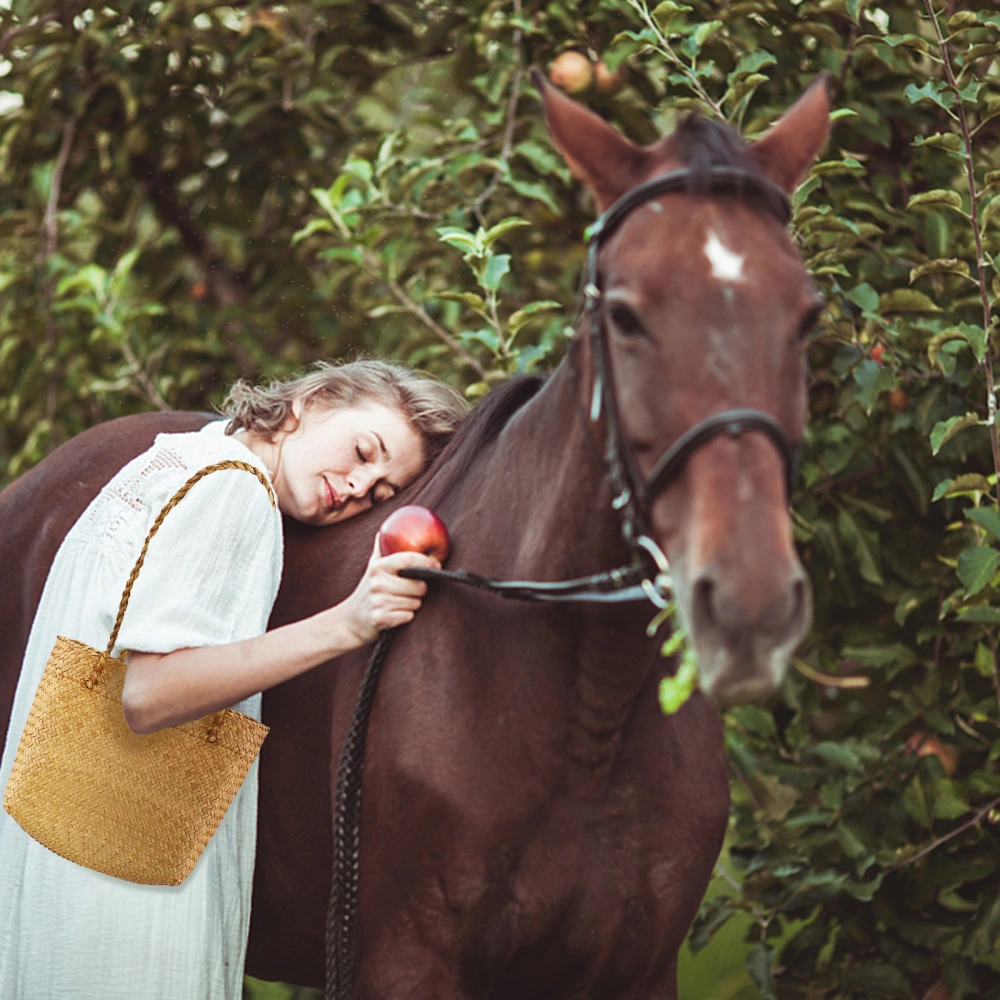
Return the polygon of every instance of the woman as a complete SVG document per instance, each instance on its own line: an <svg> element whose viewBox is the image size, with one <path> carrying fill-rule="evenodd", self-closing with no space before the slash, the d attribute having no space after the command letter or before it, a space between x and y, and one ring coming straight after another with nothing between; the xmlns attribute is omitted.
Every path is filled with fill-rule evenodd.
<svg viewBox="0 0 1000 1000"><path fill-rule="evenodd" d="M131 649L122 703L127 723L143 734L208 714L228 705L259 718L261 691L373 640L380 630L409 622L419 607L426 585L396 575L405 566L438 566L435 560L413 552L379 557L377 546L357 587L345 601L308 619L265 632L282 571L281 513L317 527L344 520L392 496L418 476L443 446L464 415L466 405L456 391L403 368L369 360L338 366L324 365L300 379L259 389L238 382L226 402L227 421L213 421L196 433L159 435L151 449L131 461L107 484L68 533L50 569L25 653L0 772L0 788L5 785L34 693L58 633L104 648L125 583L154 517L179 486L201 467L230 458L252 463L268 474L280 512L273 510L263 485L245 470L224 470L205 477L171 510L154 539L132 593L115 650ZM178 887L139 886L71 864L33 841L4 813L0 815L0 996L7 1000L238 999L242 994L242 973L249 919L256 824L256 764L188 879Z"/></svg>

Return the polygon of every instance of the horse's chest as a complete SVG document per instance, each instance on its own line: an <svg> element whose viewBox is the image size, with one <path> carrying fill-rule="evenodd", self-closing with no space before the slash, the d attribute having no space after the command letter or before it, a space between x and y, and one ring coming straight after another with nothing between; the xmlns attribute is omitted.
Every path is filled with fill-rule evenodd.
<svg viewBox="0 0 1000 1000"><path fill-rule="evenodd" d="M668 792L647 778L611 787L603 798L574 802L571 796L551 809L547 822L540 824L523 845L507 905L496 913L495 922L506 925L515 956L508 960L502 978L514 985L547 976L586 983L591 996L620 996L632 985L651 981L670 968L699 904L722 842L729 800L724 775L720 770L699 786L676 775Z"/></svg>

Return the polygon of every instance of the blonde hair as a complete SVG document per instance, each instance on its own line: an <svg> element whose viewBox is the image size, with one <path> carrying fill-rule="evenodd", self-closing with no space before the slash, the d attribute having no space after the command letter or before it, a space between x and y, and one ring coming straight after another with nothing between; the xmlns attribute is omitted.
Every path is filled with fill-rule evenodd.
<svg viewBox="0 0 1000 1000"><path fill-rule="evenodd" d="M364 402L380 403L398 411L422 439L425 463L430 463L440 452L468 412L468 404L459 392L442 382L403 366L370 359L362 359L344 363L317 362L313 371L296 379L273 381L268 386L257 386L243 379L234 384L222 405L221 412L230 418L226 428L227 435L242 430L251 431L270 441L294 417L293 402L300 399L304 408L316 406L332 409L354 406Z"/></svg>

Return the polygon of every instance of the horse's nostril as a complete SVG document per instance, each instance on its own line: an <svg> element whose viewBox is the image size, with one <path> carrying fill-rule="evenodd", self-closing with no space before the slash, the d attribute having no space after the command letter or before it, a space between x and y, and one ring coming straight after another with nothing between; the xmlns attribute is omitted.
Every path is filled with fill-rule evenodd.
<svg viewBox="0 0 1000 1000"><path fill-rule="evenodd" d="M716 588L714 582L708 577L703 576L696 581L693 591L692 617L694 628L696 632L708 629L714 630L718 624L717 614L714 605Z"/></svg>
<svg viewBox="0 0 1000 1000"><path fill-rule="evenodd" d="M794 581L792 589L792 602L791 613L788 620L789 624L789 631L793 631L799 627L806 613L807 599L806 585L804 580L800 578Z"/></svg>

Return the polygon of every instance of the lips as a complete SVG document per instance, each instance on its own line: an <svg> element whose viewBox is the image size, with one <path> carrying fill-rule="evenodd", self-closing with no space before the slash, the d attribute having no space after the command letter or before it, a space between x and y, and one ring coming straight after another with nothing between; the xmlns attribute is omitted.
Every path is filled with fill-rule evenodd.
<svg viewBox="0 0 1000 1000"><path fill-rule="evenodd" d="M328 480L324 475L323 480L326 505L329 512L333 512L339 510L343 505L340 499L332 488Z"/></svg>

